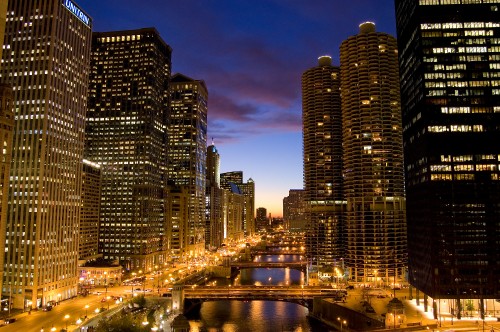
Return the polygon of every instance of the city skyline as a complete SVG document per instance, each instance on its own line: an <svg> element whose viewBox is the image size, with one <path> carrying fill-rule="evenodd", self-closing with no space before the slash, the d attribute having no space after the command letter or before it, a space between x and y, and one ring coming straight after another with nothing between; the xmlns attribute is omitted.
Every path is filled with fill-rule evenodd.
<svg viewBox="0 0 500 332"><path fill-rule="evenodd" d="M102 3L86 0L81 0L77 2L93 19L93 31L99 32L150 27L155 27L163 38L172 48L172 73L181 73L204 80L209 88L208 142L214 140L221 157L221 172L241 170L245 173L245 181L252 177L256 184L256 207L265 207L272 216L282 216L282 198L288 195L289 189L303 189L300 78L303 71L315 65L319 56L326 54L332 55L334 66L339 64L339 46L341 41L357 33L357 25L365 21L374 21L380 31L395 35L394 9L392 0L339 2L317 1L310 3L299 1L272 1L242 2L218 1L209 5L188 0L175 5L152 0L140 3L136 1L109 1Z"/></svg>

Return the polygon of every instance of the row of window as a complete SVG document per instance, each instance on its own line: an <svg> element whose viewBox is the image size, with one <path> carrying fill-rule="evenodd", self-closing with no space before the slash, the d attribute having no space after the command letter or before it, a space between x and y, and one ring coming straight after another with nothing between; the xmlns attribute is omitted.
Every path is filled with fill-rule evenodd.
<svg viewBox="0 0 500 332"><path fill-rule="evenodd" d="M481 125L438 125L434 126L428 126L427 128L429 132L437 133L446 132L483 132L484 130L483 126Z"/></svg>

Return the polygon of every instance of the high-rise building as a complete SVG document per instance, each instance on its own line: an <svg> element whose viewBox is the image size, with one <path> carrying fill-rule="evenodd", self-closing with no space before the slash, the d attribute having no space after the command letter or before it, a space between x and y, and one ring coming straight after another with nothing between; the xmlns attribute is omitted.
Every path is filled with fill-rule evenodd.
<svg viewBox="0 0 500 332"><path fill-rule="evenodd" d="M409 271L409 282L425 295L439 300L440 308L460 317L464 304L460 299L474 299L474 306L484 314L484 306L475 304L485 298L500 298L500 248L499 244L500 232L500 101L500 24L499 19L500 1L481 0L475 1L395 0L399 51L404 149L406 176ZM451 304L451 308L445 308L445 303Z"/></svg>
<svg viewBox="0 0 500 332"><path fill-rule="evenodd" d="M3 45L5 29L6 22L7 10L8 1L4 1L0 2L0 45ZM0 58L1 60L2 56L3 47L0 47ZM0 65L1 67L1 62Z"/></svg>
<svg viewBox="0 0 500 332"><path fill-rule="evenodd" d="M291 232L301 232L305 231L306 221L306 210L305 191L302 189L289 189L289 195L283 199L283 217L286 230L287 229Z"/></svg>
<svg viewBox="0 0 500 332"><path fill-rule="evenodd" d="M35 2L9 1L3 48L2 63L0 70L0 82L11 84L13 92L15 124L13 142L9 201L7 221L3 287L2 295L12 294L14 308L30 308L44 304L49 300L63 300L76 295L78 282L77 273L79 228L81 197L81 182L85 118L86 114L91 36L91 18L75 3L70 0L44 0Z"/></svg>
<svg viewBox="0 0 500 332"><path fill-rule="evenodd" d="M190 194L187 229L188 241L182 253L190 257L203 255L205 246L205 212L206 168L208 92L204 81L193 79L181 74L176 74L171 78L170 95L170 114L168 126L168 180L178 186L186 186Z"/></svg>
<svg viewBox="0 0 500 332"><path fill-rule="evenodd" d="M13 97L12 88L7 84L0 84L0 142L2 146L2 151L0 155L0 238L0 243L6 243L5 238L7 222L7 215L10 173L12 154L12 143L14 128ZM2 285L4 273L4 260L5 250L0 250L0 290Z"/></svg>
<svg viewBox="0 0 500 332"><path fill-rule="evenodd" d="M81 265L90 260L94 260L101 256L98 252L99 227L99 223L101 196L101 172L100 165L84 159L83 161L82 182L82 201L80 221L79 255L80 265Z"/></svg>
<svg viewBox="0 0 500 332"><path fill-rule="evenodd" d="M343 257L342 220L342 212L345 205L343 200L342 155L342 130L340 88L340 71L338 67L332 66L332 59L328 56L323 56L318 59L318 65L305 71L302 76L302 103L304 186L307 209L306 254L315 266L335 264L336 260Z"/></svg>
<svg viewBox="0 0 500 332"><path fill-rule="evenodd" d="M403 154L397 49L397 43L395 38L385 33L376 32L374 23L367 22L360 25L359 34L349 37L340 45L340 73L341 77L342 105L344 192L347 203L345 219L347 234L345 262L350 272L350 278L357 282L371 282L389 284L404 278L407 260Z"/></svg>
<svg viewBox="0 0 500 332"><path fill-rule="evenodd" d="M231 190L223 190L223 236L224 240L237 241L244 239L244 219L245 197L244 195L237 186L233 186Z"/></svg>
<svg viewBox="0 0 500 332"><path fill-rule="evenodd" d="M238 186L241 192L244 197L243 220L243 229L246 236L252 236L255 232L255 183L253 179L249 178L247 182L239 183Z"/></svg>
<svg viewBox="0 0 500 332"><path fill-rule="evenodd" d="M263 207L260 207L256 209L256 222L257 230L261 231L265 231L268 227L270 225L270 221L267 216L267 209Z"/></svg>
<svg viewBox="0 0 500 332"><path fill-rule="evenodd" d="M249 178L246 183L243 180L243 171L232 171L220 174L221 188L235 192L239 191L233 187L237 186L239 190L244 195L245 199L244 205L243 228L246 235L249 236L253 235L255 231L255 183L252 178Z"/></svg>
<svg viewBox="0 0 500 332"><path fill-rule="evenodd" d="M167 97L171 65L171 49L163 40L154 27L135 30L104 32L95 32L92 37L92 51L88 110L85 145L85 158L101 166L102 185L99 236L99 251L106 260L117 260L129 270L147 270L164 263L166 246L165 237L165 204L164 191L166 183L166 124L168 109Z"/></svg>
<svg viewBox="0 0 500 332"><path fill-rule="evenodd" d="M235 184L237 185L243 183L243 172L241 171L230 171L232 172L227 172L220 174L220 177L221 187L227 190L231 190L231 184Z"/></svg>
<svg viewBox="0 0 500 332"><path fill-rule="evenodd" d="M217 149L213 143L207 149L207 169L206 196L205 219L205 247L208 249L216 249L222 245L224 238L224 222L223 213L224 189L220 188L220 156Z"/></svg>
<svg viewBox="0 0 500 332"><path fill-rule="evenodd" d="M188 245L188 227L189 205L190 197L189 188L186 186L177 186L169 184L166 189L166 234L167 248L171 258L176 260L182 258Z"/></svg>

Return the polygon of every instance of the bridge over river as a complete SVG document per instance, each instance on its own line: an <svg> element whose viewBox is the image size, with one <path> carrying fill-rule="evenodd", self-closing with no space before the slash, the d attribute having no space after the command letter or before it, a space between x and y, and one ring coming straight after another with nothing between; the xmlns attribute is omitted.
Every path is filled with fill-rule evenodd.
<svg viewBox="0 0 500 332"><path fill-rule="evenodd" d="M240 269L245 268L288 268L300 270L305 272L307 265L307 261L280 262L255 261L253 262L231 262L230 265L232 268L236 268Z"/></svg>
<svg viewBox="0 0 500 332"><path fill-rule="evenodd" d="M247 301L255 300L270 301L283 301L297 303L306 307L312 310L313 298L333 298L339 301L345 297L346 291L330 288L325 288L317 286L225 286L221 287L213 286L191 286L175 285L172 294L173 306L182 309L186 312L206 301L234 300Z"/></svg>

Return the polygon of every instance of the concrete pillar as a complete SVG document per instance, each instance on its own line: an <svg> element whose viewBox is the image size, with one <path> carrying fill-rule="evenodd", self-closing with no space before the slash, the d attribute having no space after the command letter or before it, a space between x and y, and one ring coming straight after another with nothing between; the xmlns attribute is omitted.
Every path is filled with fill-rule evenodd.
<svg viewBox="0 0 500 332"><path fill-rule="evenodd" d="M174 285L172 291L172 307L174 311L178 310L182 312L184 308L184 285Z"/></svg>
<svg viewBox="0 0 500 332"><path fill-rule="evenodd" d="M418 287L416 290L416 303L418 307L420 305L420 301L419 292L420 294Z"/></svg>
<svg viewBox="0 0 500 332"><path fill-rule="evenodd" d="M428 295L426 294L424 294L424 312L428 312Z"/></svg>

